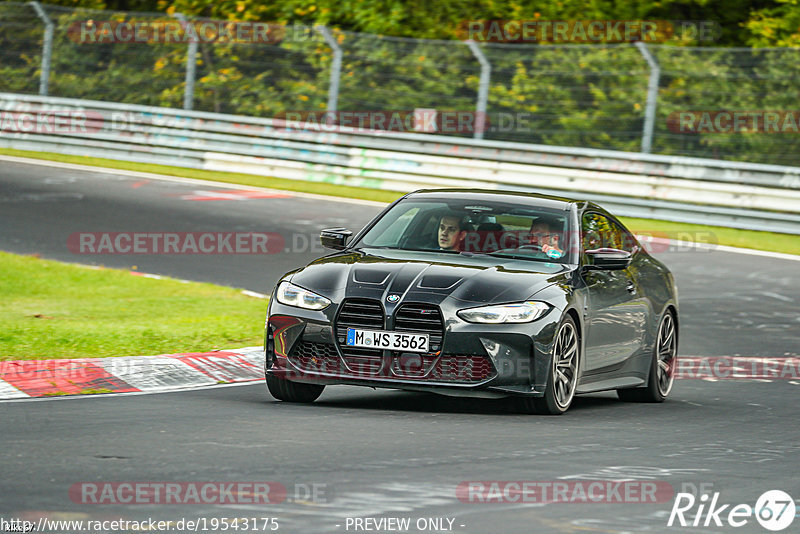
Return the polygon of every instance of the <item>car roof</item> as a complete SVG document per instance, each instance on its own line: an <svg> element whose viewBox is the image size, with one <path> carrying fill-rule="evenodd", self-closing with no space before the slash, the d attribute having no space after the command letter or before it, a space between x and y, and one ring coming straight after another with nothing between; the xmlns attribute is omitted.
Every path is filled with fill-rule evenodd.
<svg viewBox="0 0 800 534"><path fill-rule="evenodd" d="M437 198L453 200L477 201L484 200L492 200L521 203L534 207L569 210L572 204L581 204L587 201L528 192L516 191L473 189L454 189L432 189L418 190L405 196L407 197L421 198Z"/></svg>

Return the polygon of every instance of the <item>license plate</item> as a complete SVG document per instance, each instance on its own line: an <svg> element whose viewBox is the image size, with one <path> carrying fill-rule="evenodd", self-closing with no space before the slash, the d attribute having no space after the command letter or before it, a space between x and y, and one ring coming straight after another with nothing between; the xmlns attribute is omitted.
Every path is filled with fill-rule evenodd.
<svg viewBox="0 0 800 534"><path fill-rule="evenodd" d="M407 352L428 352L429 340L428 334L422 334L406 333L387 331L377 331L348 328L346 345L349 346L393 350Z"/></svg>

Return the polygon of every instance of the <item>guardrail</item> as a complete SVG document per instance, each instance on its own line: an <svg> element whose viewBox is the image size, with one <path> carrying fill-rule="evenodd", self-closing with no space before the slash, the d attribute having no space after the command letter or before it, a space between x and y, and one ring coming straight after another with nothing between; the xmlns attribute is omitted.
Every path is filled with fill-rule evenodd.
<svg viewBox="0 0 800 534"><path fill-rule="evenodd" d="M0 93L0 147L43 151L261 175L401 191L430 187L461 187L531 191L592 199L622 215L800 234L800 168L704 159L468 139L439 135L357 130L353 128L321 125L302 127L288 121L95 101ZM71 120L49 121L40 118L62 116L53 112L72 112Z"/></svg>

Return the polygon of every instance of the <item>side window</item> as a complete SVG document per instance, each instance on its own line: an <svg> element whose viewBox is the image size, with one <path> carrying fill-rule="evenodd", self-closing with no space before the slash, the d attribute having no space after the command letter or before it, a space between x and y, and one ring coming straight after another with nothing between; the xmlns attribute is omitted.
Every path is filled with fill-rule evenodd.
<svg viewBox="0 0 800 534"><path fill-rule="evenodd" d="M375 246L396 246L399 240L419 211L420 207L412 207L393 221L387 218L386 222L380 221L374 229L378 233L375 239L370 245Z"/></svg>
<svg viewBox="0 0 800 534"><path fill-rule="evenodd" d="M436 236L438 229L441 217L440 213L435 212L427 215L427 220L425 224L421 233L426 236Z"/></svg>
<svg viewBox="0 0 800 534"><path fill-rule="evenodd" d="M614 228L616 233L620 238L620 247L614 247L634 254L639 248L638 242L633 235L616 221L610 220L610 222Z"/></svg>
<svg viewBox="0 0 800 534"><path fill-rule="evenodd" d="M415 207L403 213L376 241L375 246L396 246L400 239L412 221L419 211L419 207Z"/></svg>
<svg viewBox="0 0 800 534"><path fill-rule="evenodd" d="M602 248L609 248L622 249L623 243L623 237L620 227L603 215L591 212L584 214L581 230L583 249L588 250Z"/></svg>

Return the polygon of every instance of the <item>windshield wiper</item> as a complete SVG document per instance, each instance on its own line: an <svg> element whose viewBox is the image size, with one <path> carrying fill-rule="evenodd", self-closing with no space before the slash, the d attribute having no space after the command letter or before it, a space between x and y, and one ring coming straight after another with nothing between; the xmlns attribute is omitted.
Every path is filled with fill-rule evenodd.
<svg viewBox="0 0 800 534"><path fill-rule="evenodd" d="M552 259L548 258L541 258L533 257L529 255L522 255L506 253L497 251L491 252L475 252L463 251L459 254L466 256L488 256L501 258L525 260L529 260L542 262L543 261L552 262Z"/></svg>
<svg viewBox="0 0 800 534"><path fill-rule="evenodd" d="M446 253L457 253L457 251L451 250L446 250L426 248L400 248L396 250L411 251L425 252Z"/></svg>

